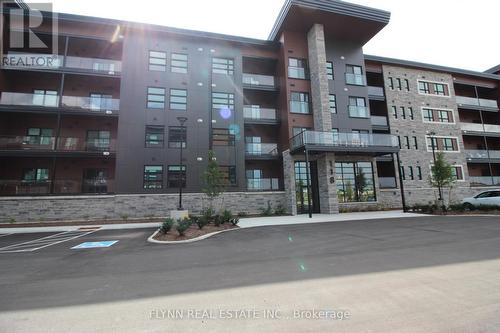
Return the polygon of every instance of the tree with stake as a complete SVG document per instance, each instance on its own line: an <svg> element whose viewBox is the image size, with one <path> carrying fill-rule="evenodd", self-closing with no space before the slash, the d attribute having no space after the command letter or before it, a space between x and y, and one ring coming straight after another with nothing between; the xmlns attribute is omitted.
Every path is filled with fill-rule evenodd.
<svg viewBox="0 0 500 333"><path fill-rule="evenodd" d="M430 181L431 186L436 187L439 189L445 187L449 187L450 191L456 180L453 171L451 164L447 162L442 152L438 152L436 155L435 161L431 168L431 172ZM440 199L439 206L444 209L444 204Z"/></svg>
<svg viewBox="0 0 500 333"><path fill-rule="evenodd" d="M206 169L203 175L204 185L203 191L208 197L210 201L210 206L212 209L213 200L219 196L224 190L224 179L223 175L220 170L213 151L209 149L208 156L208 164Z"/></svg>

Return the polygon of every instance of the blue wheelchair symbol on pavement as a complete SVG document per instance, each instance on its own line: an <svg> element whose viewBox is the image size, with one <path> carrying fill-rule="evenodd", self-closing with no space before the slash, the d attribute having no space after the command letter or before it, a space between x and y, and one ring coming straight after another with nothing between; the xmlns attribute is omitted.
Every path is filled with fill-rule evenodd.
<svg viewBox="0 0 500 333"><path fill-rule="evenodd" d="M117 240L113 240L115 241L110 241L90 242L85 242L71 248L72 249L81 249L98 248L102 248L109 247L113 245L119 241Z"/></svg>

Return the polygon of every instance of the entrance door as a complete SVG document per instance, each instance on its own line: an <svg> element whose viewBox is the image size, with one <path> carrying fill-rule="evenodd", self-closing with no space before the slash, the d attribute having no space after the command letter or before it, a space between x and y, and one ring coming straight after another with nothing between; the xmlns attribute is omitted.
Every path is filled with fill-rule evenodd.
<svg viewBox="0 0 500 333"><path fill-rule="evenodd" d="M84 169L83 181L82 186L82 193L108 193L107 182L108 182L107 175L107 169Z"/></svg>
<svg viewBox="0 0 500 333"><path fill-rule="evenodd" d="M308 193L307 188L307 183L306 162L302 161L296 161L295 164L295 176L296 194L297 214L304 214L308 213L309 209ZM316 161L309 162L310 166L310 175L309 180L311 187L311 197L312 213L319 213L320 209L319 204L318 177L317 176L317 166Z"/></svg>

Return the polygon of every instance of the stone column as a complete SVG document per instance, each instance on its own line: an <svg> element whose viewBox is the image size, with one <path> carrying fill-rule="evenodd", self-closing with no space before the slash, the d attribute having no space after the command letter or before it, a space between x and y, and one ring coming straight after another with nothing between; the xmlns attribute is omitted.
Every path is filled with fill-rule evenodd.
<svg viewBox="0 0 500 333"><path fill-rule="evenodd" d="M285 150L287 151L283 151L283 163L284 185L286 201L286 208L288 213L293 215L297 215L296 195L295 180L294 163L294 159L291 155L289 150Z"/></svg>
<svg viewBox="0 0 500 333"><path fill-rule="evenodd" d="M319 24L314 24L307 34L308 44L309 66L311 89L311 94L314 123L314 129L320 131L331 131L332 125L331 114L329 108L329 90L328 79L326 71L326 55L324 31L323 25Z"/></svg>
<svg viewBox="0 0 500 333"><path fill-rule="evenodd" d="M332 214L339 213L339 207L335 179L335 155L332 153L326 153L317 160L318 180L319 190L320 212L326 214Z"/></svg>

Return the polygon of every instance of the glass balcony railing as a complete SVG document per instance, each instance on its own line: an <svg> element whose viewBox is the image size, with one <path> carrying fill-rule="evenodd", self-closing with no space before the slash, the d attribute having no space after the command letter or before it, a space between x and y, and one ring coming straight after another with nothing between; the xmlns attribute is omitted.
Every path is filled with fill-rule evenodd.
<svg viewBox="0 0 500 333"><path fill-rule="evenodd" d="M397 188L396 177L379 177L379 186L384 189L387 188Z"/></svg>
<svg viewBox="0 0 500 333"><path fill-rule="evenodd" d="M57 179L57 174L53 187L51 186L52 182L50 179L44 180L30 180L4 179L0 180L0 195L32 195L55 194L96 194L113 193L114 189L114 179L105 178L87 179Z"/></svg>
<svg viewBox="0 0 500 333"><path fill-rule="evenodd" d="M500 125L487 124L465 123L461 123L461 127L462 131L478 132L495 133L500 133Z"/></svg>
<svg viewBox="0 0 500 333"><path fill-rule="evenodd" d="M459 106L463 106L482 107L489 108L498 109L498 103L496 100L479 98L460 96L456 96L456 101Z"/></svg>
<svg viewBox="0 0 500 333"><path fill-rule="evenodd" d="M490 151L484 150L465 150L466 157L470 159L489 159L487 158L496 159L500 159L500 150L488 150Z"/></svg>
<svg viewBox="0 0 500 333"><path fill-rule="evenodd" d="M63 66L63 62L64 56L60 55L37 53L10 52L9 52L5 57L4 66L14 68L20 68L27 69L25 68L40 69L58 69Z"/></svg>
<svg viewBox="0 0 500 333"><path fill-rule="evenodd" d="M275 143L246 143L245 147L245 151L246 155L255 156L276 156L278 155L278 151L277 144Z"/></svg>
<svg viewBox="0 0 500 333"><path fill-rule="evenodd" d="M370 116L369 112L369 108L365 106L357 106L349 105L348 108L350 117L363 118L367 118Z"/></svg>
<svg viewBox="0 0 500 333"><path fill-rule="evenodd" d="M471 186L496 186L500 185L500 176L470 176L469 179Z"/></svg>
<svg viewBox="0 0 500 333"><path fill-rule="evenodd" d="M355 85L365 86L365 80L363 75L361 74L345 73L346 84Z"/></svg>
<svg viewBox="0 0 500 333"><path fill-rule="evenodd" d="M90 58L83 57L67 56L66 61L65 67L74 69L90 71L108 74L114 75L121 72L121 61L108 59Z"/></svg>
<svg viewBox="0 0 500 333"><path fill-rule="evenodd" d="M364 147L380 147L395 148L399 147L398 141L396 136L388 134L372 134L325 132L307 130L298 134L292 138L291 143L292 149L299 148L305 145L312 145L323 146L355 148Z"/></svg>
<svg viewBox="0 0 500 333"><path fill-rule="evenodd" d="M102 111L108 113L114 113L119 110L120 99L106 98L86 97L78 96L62 96L62 107L82 109L93 111Z"/></svg>
<svg viewBox="0 0 500 333"><path fill-rule="evenodd" d="M274 76L267 75L255 74L244 73L243 76L243 84L245 85L254 86L275 87L275 80Z"/></svg>
<svg viewBox="0 0 500 333"><path fill-rule="evenodd" d="M277 116L276 109L270 108L264 108L253 106L244 106L244 118L246 119L259 120L277 120Z"/></svg>
<svg viewBox="0 0 500 333"><path fill-rule="evenodd" d="M291 100L293 101L290 101L290 112L295 113L310 114L311 112L310 102L295 101Z"/></svg>
<svg viewBox="0 0 500 333"><path fill-rule="evenodd" d="M257 179L247 179L247 190L250 191L262 191L279 190L279 179L277 178L261 178Z"/></svg>
<svg viewBox="0 0 500 333"><path fill-rule="evenodd" d="M387 117L383 116L371 116L371 124L375 126L388 126L388 121Z"/></svg>
<svg viewBox="0 0 500 333"><path fill-rule="evenodd" d="M381 87L372 86L368 86L368 95L371 96L383 97L385 96L384 91L385 90Z"/></svg>
<svg viewBox="0 0 500 333"><path fill-rule="evenodd" d="M33 150L46 151L81 152L114 152L116 149L116 139L89 139L70 137L59 137L56 141L56 137L38 136L0 136L0 150Z"/></svg>
<svg viewBox="0 0 500 333"><path fill-rule="evenodd" d="M59 99L59 95L47 95L26 93L6 92L1 92L0 99L0 104L3 105L31 106L52 107L58 107Z"/></svg>

